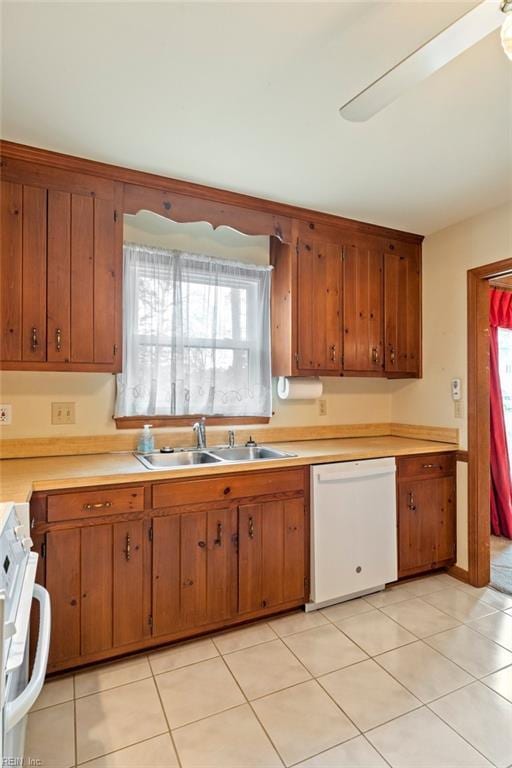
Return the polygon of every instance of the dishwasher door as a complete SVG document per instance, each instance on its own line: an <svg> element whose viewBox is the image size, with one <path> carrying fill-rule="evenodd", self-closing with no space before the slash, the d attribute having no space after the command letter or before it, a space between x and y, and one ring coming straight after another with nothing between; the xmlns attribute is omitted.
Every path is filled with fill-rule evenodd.
<svg viewBox="0 0 512 768"><path fill-rule="evenodd" d="M310 610L383 589L386 583L397 579L396 480L395 458L384 458L311 466L311 601L306 608Z"/></svg>

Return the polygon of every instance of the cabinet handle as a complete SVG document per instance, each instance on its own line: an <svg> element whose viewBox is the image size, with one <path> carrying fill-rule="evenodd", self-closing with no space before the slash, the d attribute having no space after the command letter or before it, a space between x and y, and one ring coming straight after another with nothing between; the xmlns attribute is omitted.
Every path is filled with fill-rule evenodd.
<svg viewBox="0 0 512 768"><path fill-rule="evenodd" d="M124 552L126 561L129 561L131 558L131 542L130 535L126 533L126 542L125 549L122 551Z"/></svg>
<svg viewBox="0 0 512 768"><path fill-rule="evenodd" d="M56 328L56 351L59 352L61 351L62 333L60 328Z"/></svg>
<svg viewBox="0 0 512 768"><path fill-rule="evenodd" d="M426 464L423 464L422 467L424 469L435 469L433 468L441 469L443 468L441 464L435 464L430 463Z"/></svg>
<svg viewBox="0 0 512 768"><path fill-rule="evenodd" d="M337 361L336 360L336 345L334 344L330 346L330 360L333 362Z"/></svg>
<svg viewBox="0 0 512 768"><path fill-rule="evenodd" d="M408 494L409 496L408 505L409 510L413 512L416 511L416 506L415 504L413 492L412 491Z"/></svg>
<svg viewBox="0 0 512 768"><path fill-rule="evenodd" d="M223 527L221 522L217 522L217 536L215 540L214 541L214 545L218 546L222 546Z"/></svg>
<svg viewBox="0 0 512 768"><path fill-rule="evenodd" d="M104 502L94 503L88 503L84 505L83 504L83 509L88 511L91 510L95 509L108 508L112 507L112 502L108 501Z"/></svg>
<svg viewBox="0 0 512 768"><path fill-rule="evenodd" d="M390 350L390 361L393 365L395 363L396 353L395 354L395 349L392 347Z"/></svg>
<svg viewBox="0 0 512 768"><path fill-rule="evenodd" d="M204 540L200 540L199 542L198 540L198 546L201 548L205 548L206 546L206 542Z"/></svg>
<svg viewBox="0 0 512 768"><path fill-rule="evenodd" d="M253 516L249 517L248 526L248 532L249 538L253 539L254 537L254 525Z"/></svg>
<svg viewBox="0 0 512 768"><path fill-rule="evenodd" d="M35 352L36 351L39 344L37 333L37 329L38 328L34 327L32 328L31 347L33 352Z"/></svg>
<svg viewBox="0 0 512 768"><path fill-rule="evenodd" d="M371 357L372 361L375 365L379 363L379 352L377 348L373 346L371 353Z"/></svg>

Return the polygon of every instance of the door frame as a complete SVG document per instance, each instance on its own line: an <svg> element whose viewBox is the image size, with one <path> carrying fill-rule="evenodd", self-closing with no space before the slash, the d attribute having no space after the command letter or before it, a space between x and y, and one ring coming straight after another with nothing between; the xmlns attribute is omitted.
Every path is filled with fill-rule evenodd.
<svg viewBox="0 0 512 768"><path fill-rule="evenodd" d="M478 587L486 586L490 579L490 400L489 363L489 280L512 271L512 257L469 270L467 274L468 318L468 519L468 567L469 583Z"/></svg>

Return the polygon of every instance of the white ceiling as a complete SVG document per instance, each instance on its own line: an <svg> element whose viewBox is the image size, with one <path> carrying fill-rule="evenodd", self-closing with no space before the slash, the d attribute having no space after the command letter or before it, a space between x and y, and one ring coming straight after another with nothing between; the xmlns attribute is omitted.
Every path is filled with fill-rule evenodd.
<svg viewBox="0 0 512 768"><path fill-rule="evenodd" d="M275 3L155 3L137 2L45 3L3 2L3 49L2 138L248 193L426 234L512 198L512 65L502 53L498 33L491 35L365 124L351 124L338 117L340 105L475 3L409 0L405 2Z"/></svg>

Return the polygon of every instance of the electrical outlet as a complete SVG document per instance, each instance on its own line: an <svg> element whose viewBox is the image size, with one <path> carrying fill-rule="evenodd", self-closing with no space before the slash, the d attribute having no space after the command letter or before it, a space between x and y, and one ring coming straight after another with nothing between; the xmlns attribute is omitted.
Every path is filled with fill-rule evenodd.
<svg viewBox="0 0 512 768"><path fill-rule="evenodd" d="M5 405L0 405L0 425L10 425L12 422L12 407L9 403Z"/></svg>
<svg viewBox="0 0 512 768"><path fill-rule="evenodd" d="M325 398L323 398L318 400L318 412L320 416L326 416L327 414L327 402Z"/></svg>
<svg viewBox="0 0 512 768"><path fill-rule="evenodd" d="M75 402L52 402L51 407L51 423L55 425L74 424L75 422Z"/></svg>
<svg viewBox="0 0 512 768"><path fill-rule="evenodd" d="M454 403L454 417L460 419L464 418L464 413L463 402L460 400L455 400Z"/></svg>

